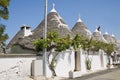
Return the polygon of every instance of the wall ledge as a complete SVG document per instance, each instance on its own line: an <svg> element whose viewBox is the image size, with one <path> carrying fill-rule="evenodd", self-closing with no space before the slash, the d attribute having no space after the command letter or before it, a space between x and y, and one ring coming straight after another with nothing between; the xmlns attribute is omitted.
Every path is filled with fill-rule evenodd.
<svg viewBox="0 0 120 80"><path fill-rule="evenodd" d="M0 58L4 58L13 57L36 57L38 55L34 54L30 54L26 53L24 54L0 54Z"/></svg>

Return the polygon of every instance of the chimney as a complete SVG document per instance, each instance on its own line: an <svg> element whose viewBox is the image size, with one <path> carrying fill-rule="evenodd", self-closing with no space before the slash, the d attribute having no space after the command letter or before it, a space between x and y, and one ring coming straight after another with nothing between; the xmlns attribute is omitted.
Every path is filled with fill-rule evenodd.
<svg viewBox="0 0 120 80"><path fill-rule="evenodd" d="M21 27L22 34L24 38L25 37L27 36L32 35L31 28L31 27L24 25Z"/></svg>

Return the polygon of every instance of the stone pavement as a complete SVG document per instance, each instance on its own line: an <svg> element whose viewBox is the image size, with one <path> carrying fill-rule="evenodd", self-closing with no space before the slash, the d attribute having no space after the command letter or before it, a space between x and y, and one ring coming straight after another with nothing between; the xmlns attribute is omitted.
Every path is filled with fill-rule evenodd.
<svg viewBox="0 0 120 80"><path fill-rule="evenodd" d="M109 70L103 73L99 73L95 76L91 77L87 79L84 80L120 80L120 68L118 69ZM81 80L83 80L82 78Z"/></svg>
<svg viewBox="0 0 120 80"><path fill-rule="evenodd" d="M70 79L63 79L66 80L120 80L120 68L112 68L114 69L109 69L102 71L94 73L93 73L79 77L80 78Z"/></svg>
<svg viewBox="0 0 120 80"><path fill-rule="evenodd" d="M67 78L58 77L52 78L46 78L42 76L40 77L38 77L34 79L28 79L31 80L120 80L120 67L116 67L118 68L109 69L96 72L90 73L91 74L86 74L78 78L71 79Z"/></svg>
<svg viewBox="0 0 120 80"><path fill-rule="evenodd" d="M32 80L63 80L68 78L64 78L64 77L55 77L53 78L52 76L51 78L45 78L46 77L40 76L40 77L37 77L33 79ZM30 80L31 80L31 79Z"/></svg>
<svg viewBox="0 0 120 80"><path fill-rule="evenodd" d="M120 67L116 67L116 68L104 70L97 71L93 72L95 71L91 71L86 74L85 74L82 76L81 77L72 79L61 77L47 78L46 78L42 76L34 78L35 79L30 78L30 76L24 77L19 78L21 79L17 78L19 79L8 79L11 80L120 80Z"/></svg>

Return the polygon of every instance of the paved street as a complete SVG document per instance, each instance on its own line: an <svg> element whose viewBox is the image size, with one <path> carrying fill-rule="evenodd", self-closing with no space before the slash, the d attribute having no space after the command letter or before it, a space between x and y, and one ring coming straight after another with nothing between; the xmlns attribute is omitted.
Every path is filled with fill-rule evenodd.
<svg viewBox="0 0 120 80"><path fill-rule="evenodd" d="M95 73L83 76L79 78L73 79L68 79L71 80L120 80L120 68L116 68L118 69L113 69L107 70L100 72ZM67 80L67 79L66 78L66 80Z"/></svg>

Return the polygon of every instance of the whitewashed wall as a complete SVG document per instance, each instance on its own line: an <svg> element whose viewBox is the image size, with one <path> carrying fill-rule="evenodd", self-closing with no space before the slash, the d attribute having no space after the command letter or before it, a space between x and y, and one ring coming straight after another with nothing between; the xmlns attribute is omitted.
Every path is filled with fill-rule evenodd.
<svg viewBox="0 0 120 80"><path fill-rule="evenodd" d="M58 61L57 59L57 65L55 69L57 76L59 76L64 77L62 76L67 77L69 76L69 72L74 70L74 52L72 51L63 51L65 52L61 52L57 57ZM51 77L52 75L50 70L48 66L48 64L46 64L46 73L47 77Z"/></svg>
<svg viewBox="0 0 120 80"><path fill-rule="evenodd" d="M57 58L58 60L57 65L55 69L57 76L68 77L69 76L69 72L72 71L74 72L75 62L74 55L74 51L65 51L67 52L60 53ZM98 51L100 52L96 52L95 54L90 54L89 57L90 57L92 61L91 65L91 69L92 71L100 69L98 70L103 69L105 69L107 64L107 58L104 52L102 51ZM85 51L84 52L81 48L79 52L80 54L80 62L79 60L80 64L80 69L81 73L84 73L88 71L87 69L86 71L85 58L86 58ZM47 64L45 65L47 66L46 73L47 77L50 77L52 75L50 70L49 69Z"/></svg>
<svg viewBox="0 0 120 80"><path fill-rule="evenodd" d="M32 61L37 59L38 58L34 55L30 55L26 54L28 55L0 55L0 80L19 80L14 78L21 77L30 76L31 74L31 65Z"/></svg>
<svg viewBox="0 0 120 80"><path fill-rule="evenodd" d="M86 70L85 59L86 55L83 53L85 53L81 48L79 52L80 54L80 71L82 72L86 72Z"/></svg>
<svg viewBox="0 0 120 80"><path fill-rule="evenodd" d="M90 53L88 56L90 58L91 62L91 70L105 69L107 64L107 58L106 54L102 51L101 50L98 52L93 52L95 53L91 52ZM81 59L80 58L81 63L80 61L81 67L80 65L81 69L80 67L81 71L82 72L86 72L87 70L86 69L85 60L87 55L85 54L86 52L81 49L80 51L81 57L80 55Z"/></svg>
<svg viewBox="0 0 120 80"><path fill-rule="evenodd" d="M38 63L39 61L33 65L34 67L31 66L32 62L39 59L39 60L43 60L42 56L41 58L36 56L37 55L25 56L23 55L19 56L11 55L1 56L0 54L0 78L3 78L5 79L0 79L1 80L8 80L6 79L5 78L9 77L18 76L28 76L28 75L30 76L32 72L31 68L36 68L38 69L33 69L33 73L36 77L39 72L37 71L43 70L39 73L42 74L42 71L44 71L44 66L43 68L44 63L43 61L43 65L41 65L41 68L37 67L38 64L40 67L39 63ZM66 77L70 76L69 75L69 72L72 71L74 72L75 62L74 51L63 51L65 52L61 52L57 57L58 61L57 59L57 65L55 69L57 76ZM90 70L94 70L106 68L107 62L107 58L104 52L100 51L96 54L90 54L89 57L91 58L92 62L92 69ZM80 68L81 74L88 71L86 69L85 60L86 56L84 51L81 49L79 50L80 56ZM46 75L47 77L51 77L51 75L52 75L47 63L46 64ZM42 61L39 62L41 62L40 64L42 64Z"/></svg>

